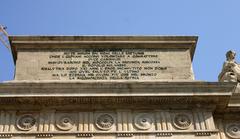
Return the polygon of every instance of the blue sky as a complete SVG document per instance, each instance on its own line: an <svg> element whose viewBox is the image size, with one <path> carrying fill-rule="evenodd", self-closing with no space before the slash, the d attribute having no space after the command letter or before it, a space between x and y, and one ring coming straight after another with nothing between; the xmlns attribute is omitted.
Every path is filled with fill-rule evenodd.
<svg viewBox="0 0 240 139"><path fill-rule="evenodd" d="M6 25L8 28L7 30L10 35L198 35L199 39L193 62L193 68L196 80L217 81L217 77L222 68L222 64L225 59L225 52L231 49L237 51L237 61L240 61L240 46L239 42L240 38L240 0L153 0L1 0L0 17L0 24ZM14 78L14 66L11 54L5 47L0 44L0 81L11 80Z"/></svg>

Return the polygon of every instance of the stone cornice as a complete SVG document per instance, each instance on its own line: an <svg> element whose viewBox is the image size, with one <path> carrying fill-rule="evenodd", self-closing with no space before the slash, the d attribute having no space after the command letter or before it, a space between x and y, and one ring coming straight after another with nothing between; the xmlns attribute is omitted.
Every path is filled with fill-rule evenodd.
<svg viewBox="0 0 240 139"><path fill-rule="evenodd" d="M201 105L201 107L207 107L211 104L219 109L225 109L236 86L236 83L203 82L132 82L77 82L22 82L11 82L0 84L0 101L2 105L14 104L17 105L25 104L42 105L61 105L90 104L90 105L97 104L106 104L117 105L121 104L123 106L131 104L134 108L136 104L145 107L156 107L156 105L166 106L170 104L174 107L179 107L179 104L184 104L184 106L193 107L197 105Z"/></svg>
<svg viewBox="0 0 240 139"><path fill-rule="evenodd" d="M136 95L143 96L157 96L159 92L161 96L170 96L174 95L179 96L193 96L197 95L201 96L224 95L234 92L236 88L237 83L213 82L199 82L195 81L193 82L185 81L179 82L175 82L143 81L145 82L137 81L65 81L67 82L61 81L10 81L12 82L7 82L0 84L0 91L4 91L0 94L9 95L11 93L14 95L22 94L26 96L31 95L35 95L39 94L41 96L45 94L50 95L53 93L58 93L62 95L70 96L76 94L80 96L84 96L84 93L88 93L87 96L91 95L92 92L96 96L101 96L102 94L112 96L123 96L128 95L132 96ZM39 89L44 90L48 90L52 93L45 92L38 92ZM5 89L11 91L7 93L4 93ZM63 91L71 91L71 93L67 93ZM31 92L35 94L27 94ZM17 89L18 92L13 92ZM56 96L56 94L53 95Z"/></svg>

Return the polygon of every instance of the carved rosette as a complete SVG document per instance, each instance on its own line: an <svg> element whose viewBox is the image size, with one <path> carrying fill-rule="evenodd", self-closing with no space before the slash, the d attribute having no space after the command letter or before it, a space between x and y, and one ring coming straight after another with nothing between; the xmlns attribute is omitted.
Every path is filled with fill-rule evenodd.
<svg viewBox="0 0 240 139"><path fill-rule="evenodd" d="M231 138L235 139L239 139L240 137L240 124L233 124L235 123L226 125L225 131L227 135Z"/></svg>
<svg viewBox="0 0 240 139"><path fill-rule="evenodd" d="M33 115L29 114L24 114L26 115L22 115L18 117L16 125L18 128L19 129L24 131L28 131L32 129L36 123L36 120Z"/></svg>
<svg viewBox="0 0 240 139"><path fill-rule="evenodd" d="M141 114L136 115L134 119L135 126L139 129L142 130L147 130L151 128L152 127L153 119L152 115L150 114L145 113L141 113Z"/></svg>
<svg viewBox="0 0 240 139"><path fill-rule="evenodd" d="M180 114L176 114L173 119L173 123L176 128L183 130L189 129L192 124L192 121L189 115L187 114L182 113Z"/></svg>
<svg viewBox="0 0 240 139"><path fill-rule="evenodd" d="M109 130L113 127L114 121L114 119L112 115L104 113L105 114L101 114L96 117L95 122L96 125L99 129L104 130Z"/></svg>
<svg viewBox="0 0 240 139"><path fill-rule="evenodd" d="M73 128L74 122L73 117L70 115L63 115L59 116L56 120L56 125L58 128L59 129L65 131L71 130Z"/></svg>

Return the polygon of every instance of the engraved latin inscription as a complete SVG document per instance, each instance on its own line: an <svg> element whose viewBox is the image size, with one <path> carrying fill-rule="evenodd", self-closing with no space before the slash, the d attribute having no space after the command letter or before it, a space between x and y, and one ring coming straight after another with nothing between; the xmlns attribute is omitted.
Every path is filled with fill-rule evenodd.
<svg viewBox="0 0 240 139"><path fill-rule="evenodd" d="M48 54L48 59L40 68L41 72L46 73L51 73L52 78L60 79L64 78L70 80L135 80L144 79L157 78L159 73L160 74L168 68L162 65L158 50L148 49L79 49L76 51L60 51Z"/></svg>

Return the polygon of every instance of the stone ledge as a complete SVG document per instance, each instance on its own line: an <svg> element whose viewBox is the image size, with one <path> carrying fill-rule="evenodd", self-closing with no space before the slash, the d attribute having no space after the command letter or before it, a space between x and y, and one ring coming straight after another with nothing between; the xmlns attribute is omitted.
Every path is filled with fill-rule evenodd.
<svg viewBox="0 0 240 139"><path fill-rule="evenodd" d="M104 82L93 82L95 81L87 82L82 81L78 82L64 82L58 81L60 82L12 82L4 83L0 84L0 89L1 97L18 97L22 96L27 97L40 97L38 96L47 97L55 96L64 97L69 97L74 96L83 97L90 96L88 97L111 96L160 96L186 96L190 97L207 96L231 96L235 89L236 83L231 83L209 82L136 82L132 81L124 82L110 82L112 81Z"/></svg>
<svg viewBox="0 0 240 139"><path fill-rule="evenodd" d="M66 105L72 105L83 104L90 107L97 104L111 107L109 104L114 104L112 107L120 106L124 107L132 103L132 107L138 106L141 107L156 107L157 105L166 106L170 104L176 107L182 107L178 104L184 104L181 106L195 107L197 105L201 105L201 107L207 107L211 104L219 110L223 110L228 104L230 98L235 88L236 83L203 82L150 82L152 83L144 82L73 82L39 82L35 83L31 82L26 83L20 82L10 82L6 83L0 84L0 102L3 107L7 105L49 105L47 106L53 105L57 106Z"/></svg>

